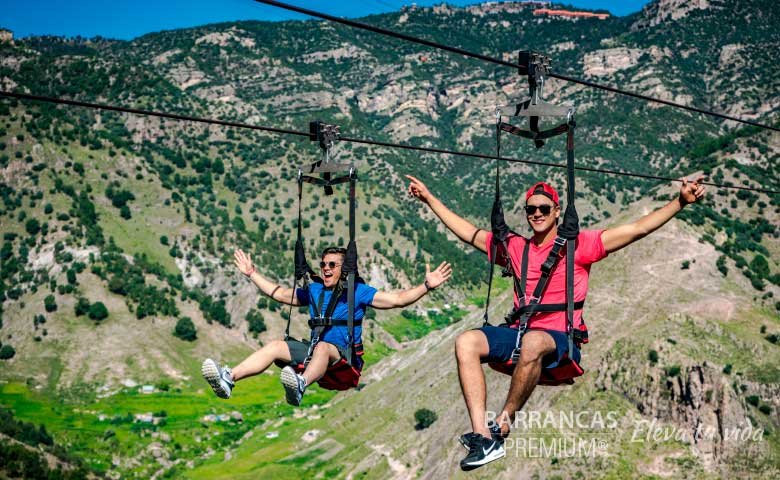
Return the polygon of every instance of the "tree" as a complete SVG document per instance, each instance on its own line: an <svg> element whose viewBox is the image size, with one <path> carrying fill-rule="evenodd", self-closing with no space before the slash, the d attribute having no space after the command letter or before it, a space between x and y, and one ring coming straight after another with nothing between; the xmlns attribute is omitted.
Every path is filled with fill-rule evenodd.
<svg viewBox="0 0 780 480"><path fill-rule="evenodd" d="M15 355L15 349L11 346L6 344L1 347L0 348L0 358L1 360L5 360L13 358Z"/></svg>
<svg viewBox="0 0 780 480"><path fill-rule="evenodd" d="M433 411L426 408L416 410L414 417L417 423L415 426L415 430L421 430L427 428L434 423L438 419L437 414Z"/></svg>
<svg viewBox="0 0 780 480"><path fill-rule="evenodd" d="M259 334L267 330L262 313L254 310L252 310L247 314L246 319L248 323L248 328L249 332L253 333L255 337Z"/></svg>
<svg viewBox="0 0 780 480"><path fill-rule="evenodd" d="M655 350L650 350L648 353L648 359L652 365L657 363L659 359L659 355L657 351Z"/></svg>
<svg viewBox="0 0 780 480"><path fill-rule="evenodd" d="M191 319L188 317L183 317L178 320L174 330L173 335L183 340L188 341L193 341L197 339L197 334L195 326Z"/></svg>
<svg viewBox="0 0 780 480"><path fill-rule="evenodd" d="M44 299L44 303L45 309L46 311L51 313L57 310L57 306L54 295L49 295Z"/></svg>
<svg viewBox="0 0 780 480"><path fill-rule="evenodd" d="M30 218L25 224L25 228L28 234L32 236L36 235L40 230L40 224L37 219L33 218Z"/></svg>
<svg viewBox="0 0 780 480"><path fill-rule="evenodd" d="M757 254L750 263L750 269L761 279L767 278L770 273L769 265L765 257L761 254Z"/></svg>
<svg viewBox="0 0 780 480"><path fill-rule="evenodd" d="M97 302L89 306L88 314L89 318L98 322L108 317L109 313L105 305L101 302Z"/></svg>
<svg viewBox="0 0 780 480"><path fill-rule="evenodd" d="M84 315L88 313L90 308L90 303L85 297L80 297L77 302L74 308L76 317Z"/></svg>
<svg viewBox="0 0 780 480"><path fill-rule="evenodd" d="M115 274L109 281L108 286L109 290L113 293L121 295L127 295L127 288L125 279L121 276Z"/></svg>

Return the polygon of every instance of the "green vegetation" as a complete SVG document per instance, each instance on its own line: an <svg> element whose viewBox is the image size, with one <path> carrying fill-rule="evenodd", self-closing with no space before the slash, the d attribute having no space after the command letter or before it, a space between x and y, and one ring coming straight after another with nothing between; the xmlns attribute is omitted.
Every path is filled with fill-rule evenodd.
<svg viewBox="0 0 780 480"><path fill-rule="evenodd" d="M197 334L195 326L190 317L183 317L178 320L174 330L173 335L183 340L188 341L193 341L197 339Z"/></svg>
<svg viewBox="0 0 780 480"><path fill-rule="evenodd" d="M251 310L247 313L246 320L248 324L248 329L255 337L259 334L267 330L264 317L263 317L262 313L256 310Z"/></svg>
<svg viewBox="0 0 780 480"><path fill-rule="evenodd" d="M650 350L648 353L648 359L650 363L654 365L658 363L659 357L658 352L655 350Z"/></svg>
<svg viewBox="0 0 780 480"><path fill-rule="evenodd" d="M102 302L97 302L90 305L87 313L90 319L99 322L103 320L109 316L109 312L105 306Z"/></svg>
<svg viewBox="0 0 780 480"><path fill-rule="evenodd" d="M5 360L10 359L14 357L16 353L14 348L11 345L5 344L0 347L0 360Z"/></svg>
<svg viewBox="0 0 780 480"><path fill-rule="evenodd" d="M415 429L420 430L426 429L434 423L438 418L437 414L433 411L426 408L422 408L415 411L414 418L416 422Z"/></svg>

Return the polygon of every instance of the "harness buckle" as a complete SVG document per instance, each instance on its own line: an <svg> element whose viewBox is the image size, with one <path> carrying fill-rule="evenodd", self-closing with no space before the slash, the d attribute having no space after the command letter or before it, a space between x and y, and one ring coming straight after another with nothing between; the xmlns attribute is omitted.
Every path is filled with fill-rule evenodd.
<svg viewBox="0 0 780 480"><path fill-rule="evenodd" d="M518 347L513 350L511 357L511 362L514 366L515 365L520 362L519 361L521 349L521 347Z"/></svg>

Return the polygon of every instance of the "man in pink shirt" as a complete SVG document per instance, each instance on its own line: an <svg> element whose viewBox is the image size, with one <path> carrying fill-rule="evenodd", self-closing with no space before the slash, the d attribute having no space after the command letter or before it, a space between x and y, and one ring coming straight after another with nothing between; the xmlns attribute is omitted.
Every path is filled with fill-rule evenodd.
<svg viewBox="0 0 780 480"><path fill-rule="evenodd" d="M569 352L565 311L536 313L530 318L502 412L498 416L499 424L488 424L486 416L486 383L481 363L504 363L510 360L517 343L518 325L488 326L461 333L456 340L455 350L461 387L474 432L462 435L461 442L470 452L461 462L462 470L471 470L504 456L503 439L507 436L516 411L521 409L538 383L543 369L552 369L567 357L579 363L580 353L576 346ZM585 301L591 264L657 230L687 205L701 199L705 191L700 178L694 181L683 180L678 199L632 223L604 230L581 230L577 238L575 256L574 303ZM547 258L558 232L558 220L561 214L558 193L548 184L539 181L526 192L525 214L534 235L529 239L512 233L507 237L506 250L500 245L495 260L501 265L508 256L513 272L521 272L523 252L528 242L527 280L524 294L529 299L541 276L541 265ZM489 255L493 233L476 227L447 208L419 179L406 175L410 181L409 194L426 204L457 237ZM563 259L551 274L541 304L565 303L566 281ZM586 333L581 307L574 312L574 328ZM515 295L515 307L519 306L519 298Z"/></svg>

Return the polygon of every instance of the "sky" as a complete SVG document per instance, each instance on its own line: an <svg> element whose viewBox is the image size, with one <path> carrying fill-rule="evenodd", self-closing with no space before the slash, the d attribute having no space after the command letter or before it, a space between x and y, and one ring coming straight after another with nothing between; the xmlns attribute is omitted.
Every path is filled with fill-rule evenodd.
<svg viewBox="0 0 780 480"><path fill-rule="evenodd" d="M71 0L0 0L0 27L12 30L17 38L35 35L80 36L90 38L96 36L108 38L129 40L147 33L235 20L262 20L273 21L309 18L288 11L258 3L252 0ZM337 1L311 0L282 0L288 3L337 16L353 17L398 10L403 6L415 3L420 6L440 4L443 0L418 0L414 2L402 0L343 0ZM562 3L589 9L606 9L616 15L626 15L640 10L650 0L566 0ZM447 0L449 4L458 6L481 3L485 0Z"/></svg>

